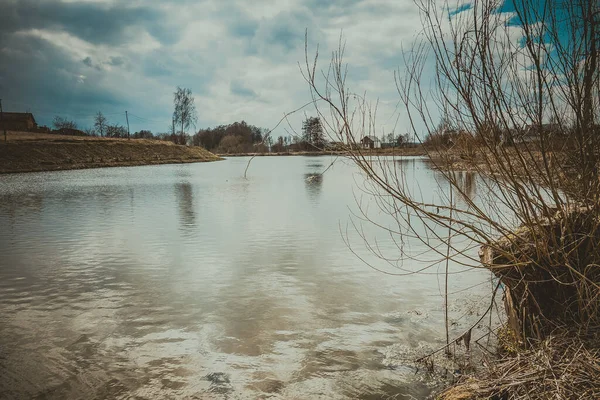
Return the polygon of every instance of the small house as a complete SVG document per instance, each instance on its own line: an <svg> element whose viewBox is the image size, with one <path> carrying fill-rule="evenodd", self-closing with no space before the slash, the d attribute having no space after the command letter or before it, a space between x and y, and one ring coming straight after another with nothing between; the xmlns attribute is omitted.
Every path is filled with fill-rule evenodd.
<svg viewBox="0 0 600 400"><path fill-rule="evenodd" d="M374 149L381 148L381 143L380 139L375 136L366 136L361 139L361 144L364 149Z"/></svg>
<svg viewBox="0 0 600 400"><path fill-rule="evenodd" d="M37 129L37 124L34 118L32 113L3 112L0 121L0 129L4 129L14 131L31 131Z"/></svg>

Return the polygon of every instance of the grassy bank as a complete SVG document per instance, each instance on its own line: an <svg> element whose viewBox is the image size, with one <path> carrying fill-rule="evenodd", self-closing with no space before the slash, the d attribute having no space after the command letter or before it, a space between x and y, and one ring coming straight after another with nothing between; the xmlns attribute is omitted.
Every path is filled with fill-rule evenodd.
<svg viewBox="0 0 600 400"><path fill-rule="evenodd" d="M134 140L92 137L79 137L21 132L9 132L6 143L0 135L0 173L32 172L107 167L178 163L185 163L215 161L221 159L201 147L191 147L176 145L170 142L141 139Z"/></svg>

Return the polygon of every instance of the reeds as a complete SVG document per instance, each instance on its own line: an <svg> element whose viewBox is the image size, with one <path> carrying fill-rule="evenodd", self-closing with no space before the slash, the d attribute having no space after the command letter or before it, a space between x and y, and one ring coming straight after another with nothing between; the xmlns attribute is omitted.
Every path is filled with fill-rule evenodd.
<svg viewBox="0 0 600 400"><path fill-rule="evenodd" d="M476 378L468 377L439 395L440 400L494 399L515 400L526 399L530 400L567 399L600 399L600 337L583 339L579 335L562 332L554 336L550 336L542 341L530 344L529 349L510 354L498 360L488 363L484 369L479 372Z"/></svg>

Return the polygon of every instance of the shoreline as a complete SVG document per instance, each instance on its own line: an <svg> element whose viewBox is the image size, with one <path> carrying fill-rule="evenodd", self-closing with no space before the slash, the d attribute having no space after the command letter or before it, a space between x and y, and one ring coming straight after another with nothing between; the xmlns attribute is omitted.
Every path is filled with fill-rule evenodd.
<svg viewBox="0 0 600 400"><path fill-rule="evenodd" d="M219 157L258 157L281 156L326 156L331 155L346 156L351 154L350 152L345 150L346 151L316 151L312 152L308 151L282 152L260 153L214 153ZM423 147L419 146L419 147L406 148L384 149L368 150L370 149L360 149L355 152L360 151L362 155L367 156L423 156L427 155L427 151Z"/></svg>
<svg viewBox="0 0 600 400"><path fill-rule="evenodd" d="M122 161L114 162L78 164L60 164L47 167L15 170L6 170L0 169L0 175L10 175L24 173L55 172L62 171L107 168L128 167L134 167L158 165L163 165L186 164L211 162L224 160L222 158L214 160L196 160L192 159L188 160L178 159L169 159L153 161Z"/></svg>
<svg viewBox="0 0 600 400"><path fill-rule="evenodd" d="M9 131L6 142L0 138L0 175L7 174L58 171L83 169L142 166L147 165L180 164L217 161L232 157L278 157L301 156L348 156L352 154L348 151L300 151L290 152L214 154L201 147L178 145L165 141L146 139L137 139L73 136L38 133ZM428 153L422 146L412 147L377 149L359 149L363 156L424 156Z"/></svg>

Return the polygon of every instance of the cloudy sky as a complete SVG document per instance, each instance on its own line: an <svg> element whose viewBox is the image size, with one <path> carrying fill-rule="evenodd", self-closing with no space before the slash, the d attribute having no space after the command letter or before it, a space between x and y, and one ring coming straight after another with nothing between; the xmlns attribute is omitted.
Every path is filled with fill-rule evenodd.
<svg viewBox="0 0 600 400"><path fill-rule="evenodd" d="M0 96L6 111L32 111L40 124L50 124L54 115L60 115L76 120L82 128L91 126L95 112L102 111L110 121L125 124L124 110L130 113L131 130L149 129L155 132L166 131L171 121L173 92L177 86L190 88L194 94L199 118L197 128L208 127L242 120L268 129L275 126L283 114L299 107L311 99L297 63L304 61L304 33L308 30L311 53L319 43L322 68L326 68L332 50L336 49L341 31L347 43L345 60L349 63L348 85L351 90L379 100L378 129L391 131L396 122L399 97L395 90L393 73L402 63L402 48L409 48L421 30L418 10L412 0L174 0L0 0ZM300 129L302 112L289 119L294 128ZM396 133L406 132L402 110ZM285 134L283 124L274 134ZM313 115L315 110L307 107L306 114Z"/></svg>

